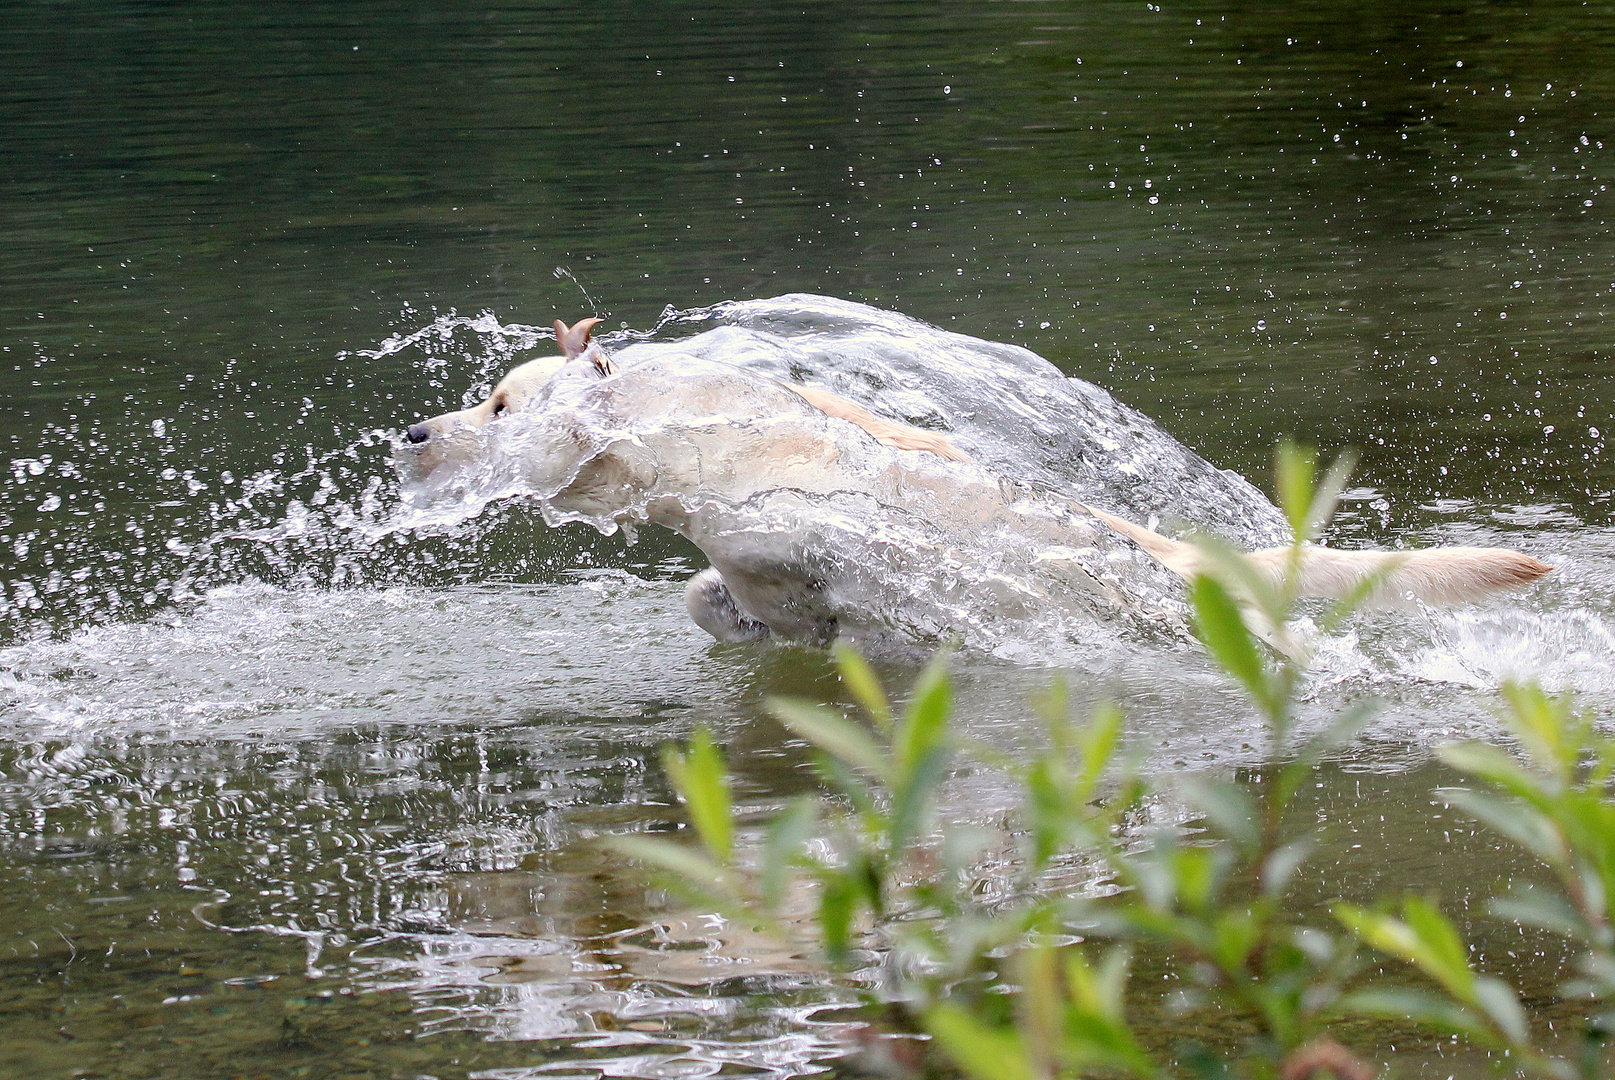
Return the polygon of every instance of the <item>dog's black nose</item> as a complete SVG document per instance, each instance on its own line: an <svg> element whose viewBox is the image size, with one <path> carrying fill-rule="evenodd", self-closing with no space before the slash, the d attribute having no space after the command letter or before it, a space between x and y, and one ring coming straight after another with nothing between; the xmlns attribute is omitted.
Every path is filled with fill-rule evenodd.
<svg viewBox="0 0 1615 1080"><path fill-rule="evenodd" d="M405 434L406 440L414 445L428 440L432 433L430 428L424 424L414 424L407 428Z"/></svg>

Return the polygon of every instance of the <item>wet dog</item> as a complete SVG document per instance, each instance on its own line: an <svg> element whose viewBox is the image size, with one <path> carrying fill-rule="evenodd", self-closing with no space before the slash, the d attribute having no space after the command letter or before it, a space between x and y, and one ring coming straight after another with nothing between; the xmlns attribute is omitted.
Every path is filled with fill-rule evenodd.
<svg viewBox="0 0 1615 1080"><path fill-rule="evenodd" d="M1200 549L1098 509L991 474L976 464L944 435L881 417L835 393L692 357L649 360L620 370L590 337L598 318L554 323L560 355L529 361L510 371L484 402L409 426L404 464L413 479L429 480L485 468L484 492L537 495L550 523L583 519L606 531L645 522L670 528L694 542L713 564L690 581L685 599L693 621L723 642L779 637L825 643L839 634L888 631L924 638L949 633L950 623L988 604L1010 618L1037 619L1040 605L1074 602L1154 619L1165 592L1141 573L1118 570L1126 555L1141 553L1173 575L1191 579L1200 567ZM1551 569L1528 555L1505 549L1454 547L1408 552L1345 551L1308 545L1298 566L1302 596L1343 597L1369 586L1376 602L1459 603L1530 583ZM1288 547L1252 552L1257 571L1275 580L1287 570Z"/></svg>

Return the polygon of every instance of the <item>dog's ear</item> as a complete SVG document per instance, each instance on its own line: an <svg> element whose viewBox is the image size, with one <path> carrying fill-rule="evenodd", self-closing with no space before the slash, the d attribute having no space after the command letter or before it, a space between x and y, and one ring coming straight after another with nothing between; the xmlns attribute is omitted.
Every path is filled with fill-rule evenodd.
<svg viewBox="0 0 1615 1080"><path fill-rule="evenodd" d="M557 319L554 325L558 344L563 355L570 360L582 355L588 345L592 328L604 320L592 317L584 319L569 327L562 321Z"/></svg>

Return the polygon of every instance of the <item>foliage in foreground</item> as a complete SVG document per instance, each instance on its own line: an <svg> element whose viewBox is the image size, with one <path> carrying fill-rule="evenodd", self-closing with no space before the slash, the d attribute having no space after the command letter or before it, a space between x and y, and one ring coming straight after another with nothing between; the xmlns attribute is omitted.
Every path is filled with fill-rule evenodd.
<svg viewBox="0 0 1615 1080"><path fill-rule="evenodd" d="M1474 969L1459 931L1431 899L1412 895L1368 910L1337 904L1332 923L1296 911L1290 886L1312 850L1312 839L1290 814L1298 791L1322 759L1356 731L1362 716L1344 715L1320 735L1294 739L1293 706L1307 666L1307 643L1290 629L1294 587L1269 585L1236 554L1208 541L1202 573L1190 590L1196 632L1222 670L1241 685L1268 726L1272 763L1249 785L1191 776L1163 786L1122 759L1122 717L1112 708L1073 724L1059 685L1040 706L1048 747L1028 762L1006 762L963 747L950 730L950 689L942 657L928 665L900 713L859 655L838 648L840 672L866 721L798 701L774 701L775 715L814 747L827 795L801 798L769 822L760 846L740 851L726 767L707 732L665 755L666 770L686 805L700 847L646 837L618 837L616 847L660 869L710 909L791 937L784 910L810 896L825 966L852 974L888 1024L925 1034L944 1062L979 1080L1039 1080L1090 1075L1369 1079L1375 1071L1331 1037L1331 1026L1352 1017L1384 1017L1459 1037L1495 1054L1501 1069L1562 1080L1602 1075L1604 1034L1615 1029L1615 802L1609 795L1615 744L1564 705L1527 686L1506 688L1506 719L1521 753L1481 744L1445 747L1441 758L1480 784L1441 795L1544 863L1554 886L1517 889L1491 906L1495 915L1562 936L1577 956L1577 977L1560 992L1590 1002L1579 1045L1540 1046L1515 989ZM1020 783L1018 819L1001 832L939 821L935 795L962 755L1004 769ZM1319 481L1309 456L1286 445L1279 454L1279 487L1298 553L1326 522L1347 471L1337 464ZM1172 970L1171 1027L1238 1033L1212 1046L1186 1039L1161 1047L1142 1038L1127 1013L1142 997L1129 978L1135 953L1165 960ZM1152 807L1185 804L1202 830L1143 826ZM1424 976L1391 983L1368 972L1377 954L1405 961ZM1319 620L1326 629L1354 606L1348 599Z"/></svg>

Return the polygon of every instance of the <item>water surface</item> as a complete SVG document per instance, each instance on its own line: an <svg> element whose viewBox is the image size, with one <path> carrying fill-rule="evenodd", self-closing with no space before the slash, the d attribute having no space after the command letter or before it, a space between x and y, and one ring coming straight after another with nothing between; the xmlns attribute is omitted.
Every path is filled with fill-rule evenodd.
<svg viewBox="0 0 1615 1080"><path fill-rule="evenodd" d="M715 647L686 622L679 593L700 554L648 530L633 547L511 502L433 529L398 529L389 440L405 423L447 409L532 347L532 328L598 311L623 344L677 310L803 291L854 300L1032 351L1113 392L1212 463L1262 482L1271 445L1285 433L1364 455L1336 543L1510 543L1560 567L1528 596L1443 615L1370 618L1327 656L1312 715L1371 694L1387 705L1348 759L1320 776L1321 894L1440 881L1460 912L1517 865L1429 801L1428 747L1447 737L1495 733L1494 688L1509 674L1536 674L1608 712L1615 541L1609 522L1611 239L1605 204L1614 20L1608 4L863 4L268 4L20 1L0 10L0 426L9 472L0 478L0 663L2 1067L13 1076L296 1075L568 1076L793 1075L843 1067L841 987L790 957L716 931L583 843L593 833L676 823L654 748L705 721L722 736L759 810L806 786L800 754L759 708L768 693L840 699L823 655L804 649ZM1117 641L1077 658L972 654L959 660L963 720L981 737L1023 745L1026 695L1069 666L1081 701L1118 699L1161 768L1247 766L1262 753L1248 714L1192 650ZM1478 914L1471 921L1485 961L1545 988L1552 965ZM1480 1075L1484 1064L1402 1036L1376 1044L1409 1075ZM970 798L988 807L1004 793L980 778Z"/></svg>

